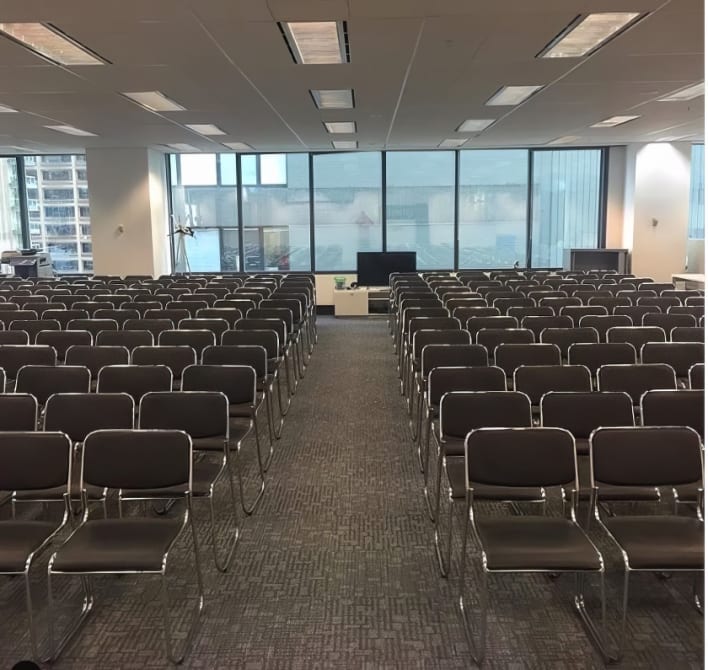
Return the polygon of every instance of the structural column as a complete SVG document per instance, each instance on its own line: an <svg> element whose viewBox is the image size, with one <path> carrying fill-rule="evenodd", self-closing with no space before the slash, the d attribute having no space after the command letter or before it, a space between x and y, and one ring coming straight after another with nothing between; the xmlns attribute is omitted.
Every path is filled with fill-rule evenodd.
<svg viewBox="0 0 708 670"><path fill-rule="evenodd" d="M87 149L87 173L91 213L91 226L94 268L94 273L115 275L142 274L156 276L170 272L167 180L164 154L145 148Z"/></svg>

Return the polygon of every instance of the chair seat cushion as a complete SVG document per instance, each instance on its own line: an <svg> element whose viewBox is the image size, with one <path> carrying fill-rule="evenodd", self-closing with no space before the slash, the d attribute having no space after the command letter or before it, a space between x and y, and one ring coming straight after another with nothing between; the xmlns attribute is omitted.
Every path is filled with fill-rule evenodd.
<svg viewBox="0 0 708 670"><path fill-rule="evenodd" d="M90 572L161 571L164 555L182 527L182 520L163 519L123 518L90 520L80 527L56 553L52 570L59 572Z"/></svg>
<svg viewBox="0 0 708 670"><path fill-rule="evenodd" d="M29 554L35 551L57 527L57 523L38 521L22 521L8 520L0 522L0 572L23 572Z"/></svg>
<svg viewBox="0 0 708 670"><path fill-rule="evenodd" d="M600 570L601 560L597 550L579 526L564 518L533 516L517 516L478 520L476 524L480 539L487 558L487 567L491 570Z"/></svg>
<svg viewBox="0 0 708 670"><path fill-rule="evenodd" d="M219 451L223 452L224 448L224 436L208 436L204 437L192 438L192 442L194 450L209 451Z"/></svg>
<svg viewBox="0 0 708 670"><path fill-rule="evenodd" d="M465 439L449 436L445 436L443 446L443 450L446 456L460 457L464 457L464 449Z"/></svg>
<svg viewBox="0 0 708 670"><path fill-rule="evenodd" d="M634 569L660 570L683 569L703 569L704 557L704 526L697 518L662 515L654 516L621 516L608 518L604 523L627 554L630 567Z"/></svg>
<svg viewBox="0 0 708 670"><path fill-rule="evenodd" d="M235 403L229 405L229 417L250 417L253 411L253 406L249 403Z"/></svg>
<svg viewBox="0 0 708 670"><path fill-rule="evenodd" d="M543 498L543 489L538 487L508 487L492 486L476 483L472 483L474 490L474 499L478 500L501 501L511 500L518 501L536 501ZM452 493L453 499L464 499L466 495L465 486L465 469L464 458L446 458L446 470Z"/></svg>
<svg viewBox="0 0 708 670"><path fill-rule="evenodd" d="M14 496L16 500L21 501L44 500L57 501L61 501L66 491L66 486L61 486L48 489L17 491ZM86 487L88 499L92 501L102 500L104 496L104 488L88 485ZM79 499L80 493L78 482L78 471L76 481L72 481L71 492L72 499ZM79 468L75 466L75 472Z"/></svg>
<svg viewBox="0 0 708 670"><path fill-rule="evenodd" d="M197 460L193 465L193 475L192 492L195 497L205 497L211 495L211 487L221 471L222 467L221 461L217 462L212 462L205 459ZM133 490L127 489L122 490L121 494L124 499L147 497L150 498L179 498L184 496L184 487L166 487L162 488Z"/></svg>

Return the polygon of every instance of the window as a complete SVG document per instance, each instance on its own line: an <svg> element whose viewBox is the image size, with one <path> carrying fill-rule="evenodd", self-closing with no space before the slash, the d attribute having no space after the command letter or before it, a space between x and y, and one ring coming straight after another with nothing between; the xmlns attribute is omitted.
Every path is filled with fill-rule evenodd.
<svg viewBox="0 0 708 670"><path fill-rule="evenodd" d="M704 192L705 184L705 168L704 145L693 145L691 153L691 167L690 188L689 211L689 239L704 239L705 235L705 196Z"/></svg>
<svg viewBox="0 0 708 670"><path fill-rule="evenodd" d="M381 215L382 185L381 154L377 152L361 152L357 153L340 153L320 154L313 156L314 217L316 270L321 271L352 271L356 269L357 251L382 251L382 220Z"/></svg>
<svg viewBox="0 0 708 670"><path fill-rule="evenodd" d="M216 154L179 154L180 174L180 183L185 186L202 185L217 185Z"/></svg>
<svg viewBox="0 0 708 670"><path fill-rule="evenodd" d="M73 218L75 214L75 210L73 206L48 206L44 208L45 212L45 217L50 218Z"/></svg>
<svg viewBox="0 0 708 670"><path fill-rule="evenodd" d="M74 191L70 188L65 189L43 189L43 196L45 201L68 201L73 202L74 198Z"/></svg>
<svg viewBox="0 0 708 670"><path fill-rule="evenodd" d="M18 181L18 164L16 158L0 158L0 241L1 249L17 249L23 246L22 240L21 225L20 203Z"/></svg>
<svg viewBox="0 0 708 670"><path fill-rule="evenodd" d="M473 150L459 152L459 268L511 268L517 260L521 266L525 265L527 241L528 155L527 150Z"/></svg>
<svg viewBox="0 0 708 670"><path fill-rule="evenodd" d="M245 271L286 271L311 269L310 248L310 210L308 154L267 155L272 159L271 166L278 165L278 174L271 172L268 178L287 178L286 182L280 186L263 184L259 185L244 185L242 189L242 203L244 234L244 249ZM242 160L255 158L255 156L242 156ZM260 176L265 177L266 173L262 171Z"/></svg>
<svg viewBox="0 0 708 670"><path fill-rule="evenodd" d="M532 212L532 250L531 263L533 267L563 267L565 248L594 248L598 246L600 215L601 149L578 150L563 149L534 151L532 155L533 165Z"/></svg>
<svg viewBox="0 0 708 670"><path fill-rule="evenodd" d="M85 206L81 206L77 209L79 209L79 214L80 218L89 218L90 214L90 212L89 207Z"/></svg>
<svg viewBox="0 0 708 670"><path fill-rule="evenodd" d="M89 199L89 195L88 188L86 187L80 187L77 189L78 193L78 198L81 200L87 200Z"/></svg>
<svg viewBox="0 0 708 670"><path fill-rule="evenodd" d="M56 181L72 181L72 174L71 170L57 169L52 170L42 170L42 176L44 180L49 182Z"/></svg>
<svg viewBox="0 0 708 670"><path fill-rule="evenodd" d="M432 152L412 151L408 152L389 152L386 156L386 250L391 251L415 251L417 255L417 269L450 269L454 267L454 214L455 182L455 152Z"/></svg>
<svg viewBox="0 0 708 670"><path fill-rule="evenodd" d="M288 182L287 177L288 163L287 154L262 154L258 155L241 155L241 161L242 179L244 186L259 185L265 185L286 186Z"/></svg>

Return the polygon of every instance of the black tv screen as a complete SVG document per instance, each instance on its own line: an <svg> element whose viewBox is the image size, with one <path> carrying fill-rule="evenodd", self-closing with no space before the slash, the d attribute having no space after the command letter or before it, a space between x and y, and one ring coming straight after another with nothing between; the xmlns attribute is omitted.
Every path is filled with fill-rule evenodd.
<svg viewBox="0 0 708 670"><path fill-rule="evenodd" d="M388 286L390 273L407 272L416 272L416 252L357 252L357 282L359 286Z"/></svg>

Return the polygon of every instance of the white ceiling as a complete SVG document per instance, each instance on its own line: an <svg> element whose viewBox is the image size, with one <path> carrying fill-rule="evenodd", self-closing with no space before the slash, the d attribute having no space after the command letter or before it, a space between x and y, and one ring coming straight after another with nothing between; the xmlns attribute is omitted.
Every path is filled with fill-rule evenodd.
<svg viewBox="0 0 708 670"><path fill-rule="evenodd" d="M704 132L704 98L681 103L661 103L655 99L704 79L704 4L699 0L263 0L122 0L113 3L89 0L1 0L0 22L48 21L113 63L109 65L62 68L50 64L18 45L0 36L0 103L22 111L18 114L0 114L0 153L17 146L36 152L81 150L86 147L154 146L185 142L205 151L226 150L217 142L246 142L259 151L315 151L332 149L322 121L356 120L359 149L432 148L446 138L471 137L464 147L540 146L563 136L578 136L578 145L610 144L663 139L700 140ZM650 15L586 59L539 59L534 56L577 15L597 11L638 11ZM295 65L275 22L285 20L336 20L347 20L352 62L344 65ZM189 110L156 115L119 96L120 91L160 90ZM519 107L487 107L483 104L501 85L546 84L543 90ZM355 110L317 111L307 89L354 88ZM498 122L478 136L456 134L455 130L466 118L499 118ZM215 142L181 127L186 123L214 123L228 133ZM592 123L619 114L640 114L641 119L612 129L589 129ZM76 139L42 127L51 124L70 124L99 135Z"/></svg>

